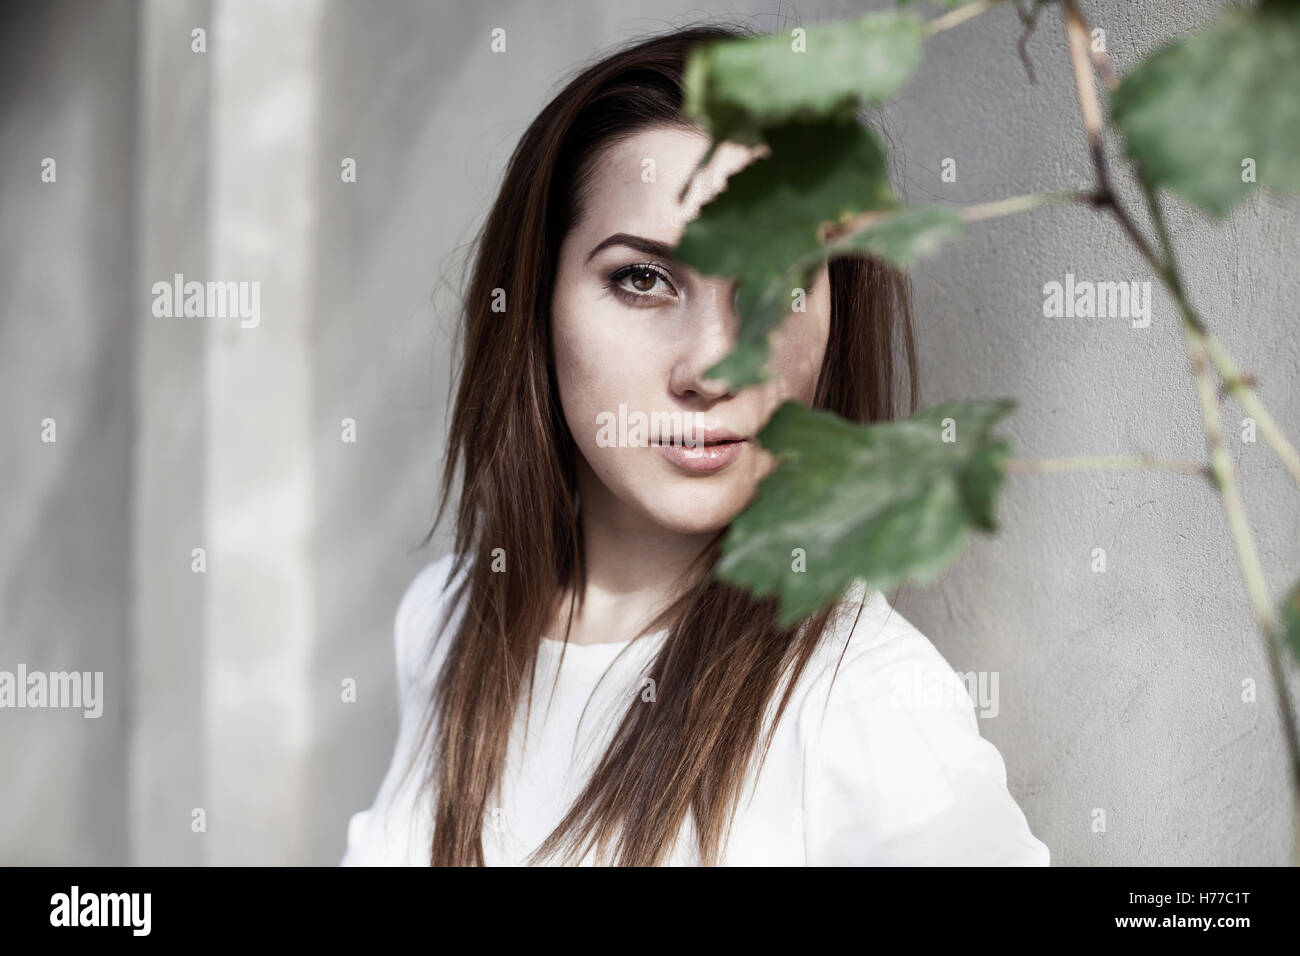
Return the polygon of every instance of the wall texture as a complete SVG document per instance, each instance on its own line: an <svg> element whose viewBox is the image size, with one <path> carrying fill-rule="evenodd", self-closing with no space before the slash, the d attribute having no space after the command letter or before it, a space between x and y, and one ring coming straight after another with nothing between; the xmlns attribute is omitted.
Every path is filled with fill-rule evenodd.
<svg viewBox="0 0 1300 956"><path fill-rule="evenodd" d="M1257 635L1217 496L1202 480L1160 472L1127 471L1011 478L1000 502L1001 534L974 546L937 589L912 593L904 608L960 671L1000 672L1000 715L980 724L1005 753L1011 786L1057 863L1118 865L1286 864L1291 830L1284 747L1261 640ZM1111 453L1203 460L1205 448L1177 312L1114 221L1083 208L1057 207L972 227L966 242L915 269L925 401L1007 395L1020 404L1006 429L1018 454L1030 458ZM911 197L972 201L1090 184L1091 178L1059 26L1050 16L1028 45L1039 83L1028 85L1011 41L1011 11L1000 12L936 39L925 68L892 115L906 157ZM1293 435L1300 420L1300 346L1290 333L1300 282L1296 206L1257 195L1221 227L1171 202L1166 207L1195 302L1242 362L1258 376L1262 397ZM1275 595L1290 583L1300 562L1300 517L1295 486L1265 443L1242 444L1239 409L1225 403L1226 440L1242 477L1246 505ZM1087 3L1093 25L1105 27L1108 52L1122 71L1166 38L1213 18L1216 3ZM1069 273L1079 279L1152 281L1152 316L1146 329L1124 319L1044 319L1043 286ZM946 156L957 158L958 183L943 184L932 173ZM1242 701L1247 679L1258 686L1258 700ZM1106 572L1093 571L1096 548L1105 550ZM1122 194L1141 206L1129 182L1121 181Z"/></svg>
<svg viewBox="0 0 1300 956"><path fill-rule="evenodd" d="M135 430L132 390L136 356L131 310L134 161L136 99L137 9L127 2L99 4L7 5L0 15L2 122L0 126L0 244L0 469L6 488L0 499L0 670L103 672L103 715L86 719L78 710L0 710L0 863L105 863L124 859L128 851L128 737L131 727L130 669L132 448ZM53 158L53 183L42 182L42 163Z"/></svg>
<svg viewBox="0 0 1300 956"><path fill-rule="evenodd" d="M718 17L772 30L855 15L864 5L843 3L443 2L151 2L8 4L4 16L0 263L0 440L9 492L0 503L0 668L103 670L107 704L98 721L56 711L0 711L0 863L335 863L349 814L368 805L389 762L396 726L391 627L398 597L417 569L447 548L445 530L420 549L435 508L464 256L519 134L566 77L600 50L674 26ZM998 675L998 713L980 724L1006 757L1011 788L1057 864L1284 864L1289 844L1284 754L1274 699L1216 497L1196 479L1137 471L1012 477L1000 501L1001 532L977 542L937 586L908 590L900 606L959 670ZM1168 300L1109 219L1064 206L982 224L914 271L924 402L1006 396L1019 403L1005 430L1023 458L1116 452L1199 458L1204 451L1178 325ZM1091 183L1058 23L1050 14L1028 45L1038 82L1030 84L1015 50L1018 23L1005 7L934 39L920 73L883 118L909 199L966 203ZM1292 435L1300 421L1294 305L1300 293L1297 205L1257 196L1221 225L1169 206L1195 297ZM1227 403L1228 437L1275 594L1300 568L1297 490L1264 445L1240 442L1236 407ZM1161 41L1213 17L1215 2L1084 3L1121 69ZM261 325L154 316L151 285L174 275L260 282ZM1153 283L1153 320L1043 318L1043 285L1076 278ZM40 182L44 156L58 158L58 183ZM492 28L507 30L507 53L489 52ZM58 420L58 443L40 441L43 418Z"/></svg>

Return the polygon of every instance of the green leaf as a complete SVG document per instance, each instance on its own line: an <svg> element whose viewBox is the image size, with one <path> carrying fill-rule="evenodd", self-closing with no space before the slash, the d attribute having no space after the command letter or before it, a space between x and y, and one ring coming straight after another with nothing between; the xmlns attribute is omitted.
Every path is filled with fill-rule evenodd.
<svg viewBox="0 0 1300 956"><path fill-rule="evenodd" d="M866 211L893 208L897 203L889 182L884 149L871 129L852 121L789 122L768 132L770 155L753 162L728 180L727 186L687 226L674 253L675 258L704 274L737 278L736 307L741 319L737 350L706 374L724 379L736 388L762 381L762 367L768 353L768 335L791 309L795 289L805 289L826 255L819 230L823 224Z"/></svg>
<svg viewBox="0 0 1300 956"><path fill-rule="evenodd" d="M765 381L770 377L764 368L770 349L769 334L791 310L795 291L811 288L815 270L797 263L784 273L770 276L752 275L741 280L737 289L736 311L742 317L735 347L725 358L706 372L706 377L724 379L735 389Z"/></svg>
<svg viewBox="0 0 1300 956"><path fill-rule="evenodd" d="M1154 182L1168 187L1215 216L1223 216L1256 184L1244 180L1243 162L1253 159L1256 182L1278 192L1300 191L1300 2L1276 0L1251 9L1230 8L1206 28L1165 45L1128 73L1110 97L1112 117L1122 133L1128 154Z"/></svg>
<svg viewBox="0 0 1300 956"><path fill-rule="evenodd" d="M713 139L752 144L764 140L763 130L796 119L849 119L863 106L881 103L897 93L921 60L923 20L911 13L878 12L853 20L801 29L804 37L778 34L708 43L691 52L684 75L685 96L684 109L708 130Z"/></svg>
<svg viewBox="0 0 1300 956"><path fill-rule="evenodd" d="M1290 650L1295 659L1300 663L1300 582L1296 583L1283 601L1280 614L1283 642Z"/></svg>
<svg viewBox="0 0 1300 956"><path fill-rule="evenodd" d="M725 189L712 199L687 226L673 255L707 275L783 274L790 265L820 246L819 226L859 212L894 208L896 200L889 182L884 149L871 129L853 122L792 122L771 130L768 136L771 155L754 161L728 180Z"/></svg>
<svg viewBox="0 0 1300 956"><path fill-rule="evenodd" d="M782 464L760 483L754 502L734 520L724 540L718 576L759 595L780 595L782 624L792 624L838 598L855 578L863 578L870 587L885 589L905 580L932 581L965 546L970 529L995 530L994 507L1010 445L992 434L993 426L1015 406L1010 400L940 405L902 421L861 426L790 401L781 406L757 438ZM793 570L795 548L804 550L806 569Z"/></svg>

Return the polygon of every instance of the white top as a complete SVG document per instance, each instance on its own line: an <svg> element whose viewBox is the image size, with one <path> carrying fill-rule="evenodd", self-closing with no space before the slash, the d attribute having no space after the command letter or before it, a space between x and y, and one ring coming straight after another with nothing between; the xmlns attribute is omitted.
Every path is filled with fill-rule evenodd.
<svg viewBox="0 0 1300 956"><path fill-rule="evenodd" d="M1049 849L1030 832L1025 816L1007 789L1005 764L996 746L981 737L966 685L929 641L874 591L853 628L856 599L846 618L833 622L804 672L778 727L760 775L752 769L720 862L724 865L1049 865ZM663 694L644 683L643 675L666 631L627 643L567 646L545 637L541 642L526 743L523 739L523 702L510 741L499 807L492 807L484 822L483 843L487 865L521 865L569 809L630 701ZM449 593L450 555L424 567L405 591L396 615L394 632L401 722L393 759L372 806L351 816L341 865L428 865L433 808L427 787L416 801L425 763L421 763L400 788L431 693L433 679L462 610L457 607L445 636L422 674L416 675ZM688 819L668 864L697 865L693 827ZM847 635L848 644L828 698L827 689Z"/></svg>

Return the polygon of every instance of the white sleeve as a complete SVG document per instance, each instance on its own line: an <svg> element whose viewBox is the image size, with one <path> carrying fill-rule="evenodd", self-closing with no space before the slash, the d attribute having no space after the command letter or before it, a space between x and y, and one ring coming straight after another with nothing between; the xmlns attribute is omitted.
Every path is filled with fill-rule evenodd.
<svg viewBox="0 0 1300 956"><path fill-rule="evenodd" d="M927 639L910 629L845 661L835 679L822 723L809 748L804 832L809 865L1050 865L1050 850L1030 832L1026 817L1007 788L1005 763L995 745L980 736L973 704L962 681Z"/></svg>
<svg viewBox="0 0 1300 956"><path fill-rule="evenodd" d="M425 566L409 584L400 601L394 618L393 635L399 723L397 740L389 767L371 807L353 814L347 823L347 844L339 866L389 865L416 859L414 854L427 853L427 847L416 845L419 838L415 820L409 812L395 812L394 807L399 798L406 801L422 781L423 764L407 772L416 756L416 749L431 686L433 667L420 676L421 669L431 663L425 657L434 628L441 624L440 615L451 562L450 555Z"/></svg>

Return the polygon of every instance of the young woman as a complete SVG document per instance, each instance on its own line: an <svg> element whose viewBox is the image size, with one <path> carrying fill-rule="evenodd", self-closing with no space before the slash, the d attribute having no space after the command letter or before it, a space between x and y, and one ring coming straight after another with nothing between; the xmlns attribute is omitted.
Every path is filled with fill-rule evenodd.
<svg viewBox="0 0 1300 956"><path fill-rule="evenodd" d="M803 311L790 314L773 338L769 382L734 392L704 373L729 352L738 328L730 279L696 273L670 258L685 223L761 150L724 142L683 199L678 194L710 140L681 113L683 66L693 44L738 35L728 27L681 30L626 48L580 73L538 116L519 142L481 234L466 302L463 354L441 495L459 491L454 554L427 565L409 586L397 610L395 632L402 723L393 760L372 807L351 817L343 864L586 864L606 865L1047 864L1050 857L1007 790L1003 758L981 735L964 684L930 642L876 594L859 589L793 628L777 627L775 605L712 578L723 533L776 462L754 438L778 404L791 398L866 423L917 405L907 279L870 258L838 258L820 270ZM611 420L636 413L673 423L649 444L611 441Z"/></svg>

